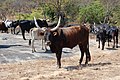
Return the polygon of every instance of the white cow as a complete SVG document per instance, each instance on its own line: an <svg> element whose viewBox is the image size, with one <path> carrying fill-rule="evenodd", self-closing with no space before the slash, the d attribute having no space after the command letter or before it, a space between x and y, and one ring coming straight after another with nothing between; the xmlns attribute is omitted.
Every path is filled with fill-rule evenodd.
<svg viewBox="0 0 120 80"><path fill-rule="evenodd" d="M36 21L35 17L34 16L35 25L38 27L30 29L30 33L31 39L29 41L29 45L33 46L32 47L32 52L36 52L34 45L34 41L37 40L41 40L42 42L42 51L44 49L43 46L44 45L45 46L45 50L47 50L47 46L45 44L44 34L46 29L45 27L41 28L39 26Z"/></svg>
<svg viewBox="0 0 120 80"><path fill-rule="evenodd" d="M41 40L42 44L42 50L44 50L43 45L45 46L45 50L47 50L47 46L45 44L44 34L45 32L45 28L33 28L30 30L30 34L31 38L29 41L29 45L33 46L32 47L32 52L36 52L34 45L34 41L37 40Z"/></svg>

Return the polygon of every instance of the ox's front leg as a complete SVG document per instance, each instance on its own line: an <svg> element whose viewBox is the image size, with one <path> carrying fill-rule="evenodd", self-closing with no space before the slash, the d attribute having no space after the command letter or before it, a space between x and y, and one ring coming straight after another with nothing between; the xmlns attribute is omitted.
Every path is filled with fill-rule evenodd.
<svg viewBox="0 0 120 80"><path fill-rule="evenodd" d="M15 33L15 26L13 30L12 31L14 35Z"/></svg>
<svg viewBox="0 0 120 80"><path fill-rule="evenodd" d="M25 30L22 30L22 35L24 40L26 40L25 35Z"/></svg>
<svg viewBox="0 0 120 80"><path fill-rule="evenodd" d="M115 36L113 36L113 48L115 48Z"/></svg>
<svg viewBox="0 0 120 80"><path fill-rule="evenodd" d="M57 64L58 68L61 68L61 61L62 49L61 49L59 50L58 50L56 54L57 60Z"/></svg>
<svg viewBox="0 0 120 80"><path fill-rule="evenodd" d="M102 44L102 50L104 50L105 42L103 39Z"/></svg>
<svg viewBox="0 0 120 80"><path fill-rule="evenodd" d="M108 45L109 47L110 45L109 46L110 39L109 34L107 37Z"/></svg>
<svg viewBox="0 0 120 80"><path fill-rule="evenodd" d="M98 48L100 48L100 37L98 40Z"/></svg>
<svg viewBox="0 0 120 80"><path fill-rule="evenodd" d="M83 46L80 46L79 44L79 46L81 53L81 57L79 63L80 66L83 60L84 54L84 50Z"/></svg>
<svg viewBox="0 0 120 80"><path fill-rule="evenodd" d="M34 39L32 39L32 45L31 43L32 49L32 53L36 52L34 45Z"/></svg>
<svg viewBox="0 0 120 80"><path fill-rule="evenodd" d="M42 38L41 40L42 46L42 50L44 50L43 45L44 42Z"/></svg>
<svg viewBox="0 0 120 80"><path fill-rule="evenodd" d="M116 48L118 48L118 34L116 37Z"/></svg>

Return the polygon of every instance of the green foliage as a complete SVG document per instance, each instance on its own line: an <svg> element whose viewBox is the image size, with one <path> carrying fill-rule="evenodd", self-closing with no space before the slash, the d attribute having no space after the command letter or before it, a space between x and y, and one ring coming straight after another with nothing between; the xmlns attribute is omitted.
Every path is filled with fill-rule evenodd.
<svg viewBox="0 0 120 80"><path fill-rule="evenodd" d="M120 0L87 0L1 0L0 3L0 19L3 20L7 18L10 19L33 19L35 15L36 18L44 18L52 20L57 19L56 17L58 17L58 14L61 14L64 22L76 22L89 21L87 22L92 23L94 22L99 23L101 21L105 21L109 20L114 23L114 21L117 21L117 25L120 25L120 4L119 6ZM106 16L106 20L105 18Z"/></svg>
<svg viewBox="0 0 120 80"><path fill-rule="evenodd" d="M99 23L99 21L102 21L104 19L105 13L104 7L102 5L99 1L95 1L91 3L91 4L84 7L81 7L79 11L79 19L82 23L82 21L86 21L92 23L94 22Z"/></svg>
<svg viewBox="0 0 120 80"><path fill-rule="evenodd" d="M21 19L32 20L34 17L39 18L43 18L42 12L43 12L41 8L40 8L36 10L33 9L31 13L29 15L28 13L24 14L19 14L19 12L16 16L17 19Z"/></svg>
<svg viewBox="0 0 120 80"><path fill-rule="evenodd" d="M49 19L50 17L52 21L53 20L55 19L55 10L53 6L51 5L46 5L48 4L44 5L43 9L45 14Z"/></svg>
<svg viewBox="0 0 120 80"><path fill-rule="evenodd" d="M76 5L77 1L76 4L74 1L70 0L68 3L67 1L64 7L64 11L67 16L69 19L68 23L69 21L73 21L77 19L77 15L79 14L79 5Z"/></svg>
<svg viewBox="0 0 120 80"><path fill-rule="evenodd" d="M112 22L117 21L117 24L115 25L119 26L120 24L120 6L116 6L116 8L114 9L112 13L113 13L113 17L111 17Z"/></svg>

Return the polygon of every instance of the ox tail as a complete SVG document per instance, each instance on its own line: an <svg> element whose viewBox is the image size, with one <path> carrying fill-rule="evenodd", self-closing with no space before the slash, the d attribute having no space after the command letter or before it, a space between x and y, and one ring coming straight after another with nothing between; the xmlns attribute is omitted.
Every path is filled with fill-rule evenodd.
<svg viewBox="0 0 120 80"><path fill-rule="evenodd" d="M29 39L29 47L31 44L31 39Z"/></svg>

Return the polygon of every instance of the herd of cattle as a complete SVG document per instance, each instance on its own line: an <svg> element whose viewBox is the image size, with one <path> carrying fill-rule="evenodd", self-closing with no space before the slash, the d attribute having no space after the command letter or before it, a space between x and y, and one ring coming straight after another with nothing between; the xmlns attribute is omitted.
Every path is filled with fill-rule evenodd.
<svg viewBox="0 0 120 80"><path fill-rule="evenodd" d="M8 34L8 28L12 28L11 29L12 34L17 34L17 32L15 30L17 26L19 26L21 30L22 34L24 40L26 40L25 35L25 31L30 32L31 39L30 37L29 42L29 46L30 44L32 48L32 52L36 52L34 45L34 41L37 39L42 41L42 49L44 49L43 46L44 44L46 51L47 49L46 45L47 46L49 46L51 51L54 53L56 53L57 60L57 64L60 69L61 67L61 60L62 50L64 47L71 48L71 49L77 45L79 45L79 46L81 53L81 57L79 63L80 66L83 60L84 54L85 52L86 56L86 59L85 64L89 64L88 63L91 59L91 57L89 49L89 34L90 30L89 26L85 24L75 25L69 25L66 27L60 27L61 21L61 17L59 17L58 23L49 23L45 20L36 19L34 16L34 20L19 20L8 22L7 20L4 22L0 22L0 30L3 32L7 32ZM108 41L108 47L110 42L112 38L113 42L113 48L115 48L115 44L117 49L118 47L118 28L114 26L109 26L109 24L102 24L98 26L94 25L91 29L91 32L95 33L99 43L98 48L100 48L100 42L102 42L102 51L104 48L106 40Z"/></svg>
<svg viewBox="0 0 120 80"><path fill-rule="evenodd" d="M99 43L98 48L100 48L100 41L102 44L102 50L104 50L105 42L108 41L108 46L110 46L109 43L109 41L110 43L112 39L113 41L113 48L116 48L114 47L118 48L118 34L119 30L118 27L114 26L110 26L109 24L105 23L104 23L100 25L95 25L95 23L92 29L92 32L96 34L96 38L97 38ZM97 26L97 27L96 28L96 26Z"/></svg>

